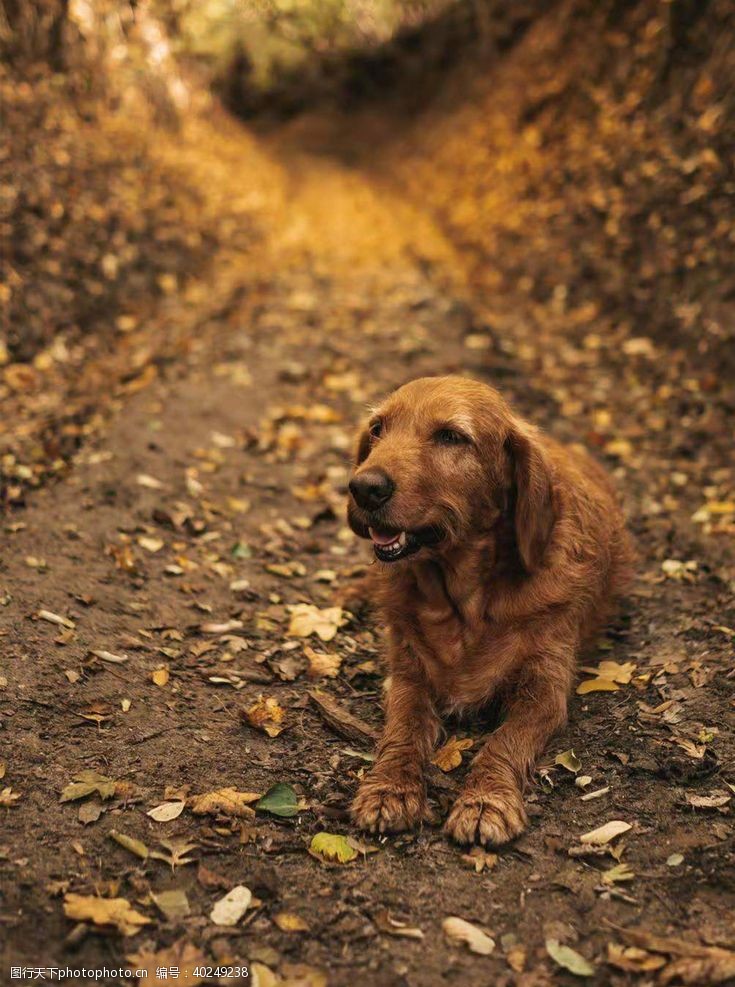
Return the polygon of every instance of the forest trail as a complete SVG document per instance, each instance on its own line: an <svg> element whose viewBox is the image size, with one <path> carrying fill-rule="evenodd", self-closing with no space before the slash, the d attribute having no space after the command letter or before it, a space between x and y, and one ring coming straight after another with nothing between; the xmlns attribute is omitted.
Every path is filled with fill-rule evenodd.
<svg viewBox="0 0 735 987"><path fill-rule="evenodd" d="M63 478L39 490L4 524L0 585L3 687L0 691L5 795L1 799L2 965L91 966L258 965L261 986L272 969L286 984L305 985L564 984L576 981L548 955L547 940L565 942L595 964L590 984L629 983L667 953L622 954L624 925L731 947L733 828L732 644L735 626L725 548L733 514L720 492L727 482L726 404L692 386L650 340L626 347L593 331L563 336L561 319L544 334L524 319L515 297L475 298L466 287L462 259L421 206L359 166L279 146L222 117L159 149L195 175L212 209L255 223L253 244L224 243L210 266L167 300L151 324L120 337L106 361L141 367L163 337L156 373L137 376L114 398ZM343 504L354 427L369 403L408 377L447 371L470 372L500 387L523 412L561 438L595 444L623 490L641 552L641 574L633 594L589 661L625 665L618 690L574 697L569 728L550 747L543 779L531 792L529 833L496 856L471 856L446 842L439 828L376 841L345 866L326 865L305 852L314 833L353 834L346 810L371 746L333 732L308 696L316 686L376 730L380 723L379 635L369 620L348 616L331 641L294 635L291 606L332 608L368 558L344 525ZM210 815L194 813L193 796L227 788L262 793L278 782L293 785L307 806L292 819L225 805ZM134 937L96 931L64 917L64 896L124 897L148 922ZM490 957L445 942L441 921L453 914L486 928L497 944ZM258 899L238 927L220 927L208 920L214 901L241 883ZM632 826L608 853L580 857L579 836L615 818ZM116 781L114 792L61 802L65 788L85 770ZM169 855L187 845L189 864L141 858L111 838L113 830ZM554 756L573 748L597 798L583 801L572 772L554 764ZM470 756L461 768L433 779L431 798L444 815ZM251 725L260 696L276 701L275 737ZM169 801L187 803L174 821L158 822L146 812ZM172 915L162 891L184 891L187 911ZM483 724L463 721L451 730L479 742ZM332 656L328 677L316 674L314 652ZM396 920L424 934L408 938ZM620 855L630 871L612 871Z"/></svg>

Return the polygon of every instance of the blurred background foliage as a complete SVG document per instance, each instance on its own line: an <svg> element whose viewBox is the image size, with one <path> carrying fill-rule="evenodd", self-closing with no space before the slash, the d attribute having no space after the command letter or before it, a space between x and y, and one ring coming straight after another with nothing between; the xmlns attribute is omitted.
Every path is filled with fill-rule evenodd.
<svg viewBox="0 0 735 987"><path fill-rule="evenodd" d="M245 251L267 232L254 218L269 182L277 184L280 166L297 174L304 151L346 162L420 206L452 243L471 287L487 306L500 297L536 332L560 322L566 334L621 340L646 336L711 366L733 366L735 282L735 8L724 0L320 0L0 0L0 239L4 253L0 277L0 400L28 385L30 368L69 366L69 375L142 321L140 310L177 296L190 277L231 248ZM246 127L218 111L218 98L247 123ZM330 192L326 176L321 194L327 207Z"/></svg>

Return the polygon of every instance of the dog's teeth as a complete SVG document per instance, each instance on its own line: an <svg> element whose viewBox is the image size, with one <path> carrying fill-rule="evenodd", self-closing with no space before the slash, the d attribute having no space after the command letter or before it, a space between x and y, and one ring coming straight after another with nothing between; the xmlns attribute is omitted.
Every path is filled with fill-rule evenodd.
<svg viewBox="0 0 735 987"><path fill-rule="evenodd" d="M402 531L398 536L397 543L399 547L404 547L406 543L406 532Z"/></svg>

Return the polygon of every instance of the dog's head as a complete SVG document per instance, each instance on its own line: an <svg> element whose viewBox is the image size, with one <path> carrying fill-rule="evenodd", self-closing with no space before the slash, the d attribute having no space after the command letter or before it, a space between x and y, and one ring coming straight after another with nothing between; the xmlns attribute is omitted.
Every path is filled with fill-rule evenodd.
<svg viewBox="0 0 735 987"><path fill-rule="evenodd" d="M465 543L490 536L502 519L509 520L519 560L526 572L533 572L542 560L554 521L551 470L533 430L515 417L502 397L488 385L458 376L416 379L395 391L372 415L359 435L355 470L349 485L348 522L358 536L372 540L376 557L383 562L395 562L423 553L439 556Z"/></svg>

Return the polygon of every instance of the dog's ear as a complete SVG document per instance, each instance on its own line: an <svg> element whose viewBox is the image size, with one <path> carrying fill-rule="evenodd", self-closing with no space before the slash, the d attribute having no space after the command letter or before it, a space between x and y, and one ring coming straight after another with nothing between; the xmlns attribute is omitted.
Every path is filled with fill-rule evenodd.
<svg viewBox="0 0 735 987"><path fill-rule="evenodd" d="M371 447L369 430L366 425L361 431L358 437L357 447L355 455L355 466L361 465L368 456L370 452Z"/></svg>
<svg viewBox="0 0 735 987"><path fill-rule="evenodd" d="M523 567L529 575L541 565L548 544L555 519L551 468L538 441L530 430L515 426L506 440L505 446L511 460L513 480L512 506L517 549Z"/></svg>

